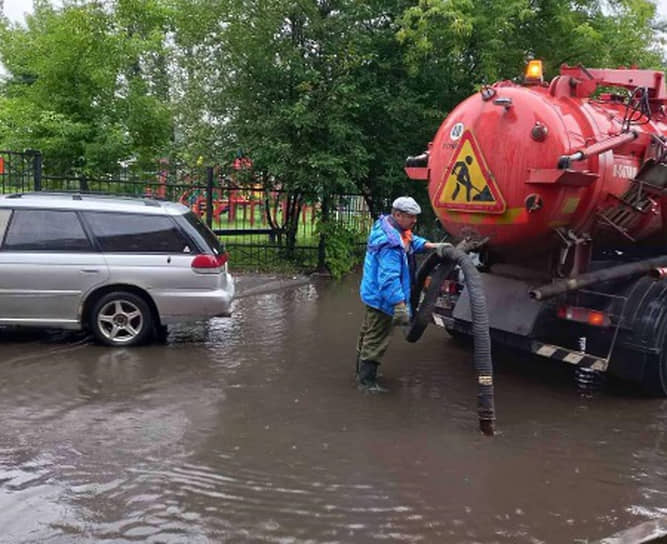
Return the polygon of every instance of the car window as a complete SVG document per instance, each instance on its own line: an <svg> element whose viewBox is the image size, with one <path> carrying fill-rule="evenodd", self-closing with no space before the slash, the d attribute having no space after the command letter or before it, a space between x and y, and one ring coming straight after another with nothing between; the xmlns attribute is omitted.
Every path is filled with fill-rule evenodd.
<svg viewBox="0 0 667 544"><path fill-rule="evenodd" d="M189 224L193 226L204 239L204 240L216 254L221 254L224 250L218 238L207 225L200 220L194 213L190 211L184 215Z"/></svg>
<svg viewBox="0 0 667 544"><path fill-rule="evenodd" d="M0 209L0 244L2 240L3 240L8 222L11 215L11 209Z"/></svg>
<svg viewBox="0 0 667 544"><path fill-rule="evenodd" d="M14 212L8 227L3 249L8 250L71 251L83 251L92 249L91 245L75 212L71 211L32 210L18 209Z"/></svg>
<svg viewBox="0 0 667 544"><path fill-rule="evenodd" d="M84 212L84 218L104 251L109 252L174 253L190 253L192 249L188 241L171 218L166 216L96 212Z"/></svg>

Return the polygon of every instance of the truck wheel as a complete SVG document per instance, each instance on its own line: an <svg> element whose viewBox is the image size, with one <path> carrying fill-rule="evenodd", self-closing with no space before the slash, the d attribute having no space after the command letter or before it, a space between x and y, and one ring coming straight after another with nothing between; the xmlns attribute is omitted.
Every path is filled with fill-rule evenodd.
<svg viewBox="0 0 667 544"><path fill-rule="evenodd" d="M619 333L619 337L610 369L611 373L622 379L627 379L639 384L644 393L651 396L667 396L667 282L663 280L655 280L647 276L643 276L629 285L627 291L628 300L624 310L623 318L627 326Z"/></svg>
<svg viewBox="0 0 667 544"><path fill-rule="evenodd" d="M91 313L89 326L98 341L109 346L132 346L140 344L148 340L153 330L153 318L150 308L144 299L132 293L121 291L107 293L96 302Z"/></svg>
<svg viewBox="0 0 667 544"><path fill-rule="evenodd" d="M667 333L663 337L662 350L653 357L649 357L645 364L641 386L644 393L650 396L659 397L667 397Z"/></svg>

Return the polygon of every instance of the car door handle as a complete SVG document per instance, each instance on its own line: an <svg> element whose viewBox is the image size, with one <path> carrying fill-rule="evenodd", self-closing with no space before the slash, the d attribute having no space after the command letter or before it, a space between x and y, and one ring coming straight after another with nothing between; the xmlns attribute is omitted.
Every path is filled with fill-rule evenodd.
<svg viewBox="0 0 667 544"><path fill-rule="evenodd" d="M95 274L99 273L99 269L81 269L80 271L81 273L90 274Z"/></svg>

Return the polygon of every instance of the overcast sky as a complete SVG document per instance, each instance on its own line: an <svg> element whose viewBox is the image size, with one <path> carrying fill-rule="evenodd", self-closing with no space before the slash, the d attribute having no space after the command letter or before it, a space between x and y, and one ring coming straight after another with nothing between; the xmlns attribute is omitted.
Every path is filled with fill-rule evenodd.
<svg viewBox="0 0 667 544"><path fill-rule="evenodd" d="M24 12L32 10L32 0L4 0L4 12L10 19L15 21L21 19L23 16Z"/></svg>
<svg viewBox="0 0 667 544"><path fill-rule="evenodd" d="M20 20L23 18L25 12L29 12L32 11L32 0L4 0L4 12L7 17L11 20L15 21Z"/></svg>

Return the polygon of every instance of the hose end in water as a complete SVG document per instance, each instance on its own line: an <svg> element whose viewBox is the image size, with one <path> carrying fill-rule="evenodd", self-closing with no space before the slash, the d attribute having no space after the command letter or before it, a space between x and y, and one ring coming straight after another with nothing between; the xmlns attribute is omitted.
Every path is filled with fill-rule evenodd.
<svg viewBox="0 0 667 544"><path fill-rule="evenodd" d="M491 419L479 419L479 426L480 430L484 435L489 436L495 436L495 421Z"/></svg>

